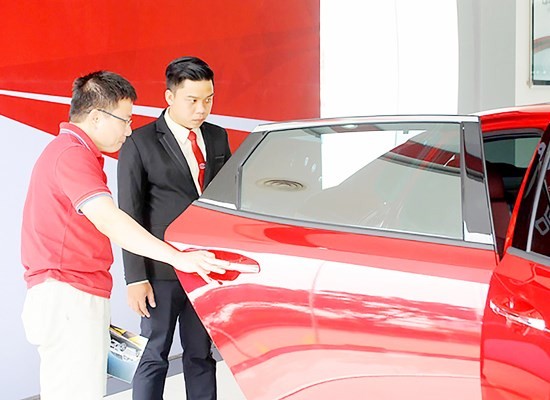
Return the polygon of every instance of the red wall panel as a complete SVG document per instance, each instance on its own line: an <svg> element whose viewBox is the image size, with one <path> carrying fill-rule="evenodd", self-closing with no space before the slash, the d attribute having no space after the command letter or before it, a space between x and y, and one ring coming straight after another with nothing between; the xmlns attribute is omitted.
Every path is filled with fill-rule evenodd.
<svg viewBox="0 0 550 400"><path fill-rule="evenodd" d="M184 55L196 55L206 60L215 71L216 96L213 114L268 120L300 119L319 117L319 0L313 0L244 0L233 2L218 0L202 1L184 0L134 1L130 2L110 1L57 0L51 1L2 2L0 9L3 21L0 25L0 89L70 97L70 86L75 77L99 69L113 70L125 76L137 87L139 104L164 108L164 68L171 59ZM6 96L0 96L0 114L55 133L59 121L57 112L30 112L32 100L20 100L20 108ZM55 109L63 107L63 119L67 116L69 106L43 102L43 107Z"/></svg>

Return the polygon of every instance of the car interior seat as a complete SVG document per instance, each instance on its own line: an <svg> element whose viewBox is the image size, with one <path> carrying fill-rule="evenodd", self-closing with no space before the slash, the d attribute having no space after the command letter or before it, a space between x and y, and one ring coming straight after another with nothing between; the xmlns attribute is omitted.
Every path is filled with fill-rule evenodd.
<svg viewBox="0 0 550 400"><path fill-rule="evenodd" d="M487 161L486 165L488 186L490 198L497 249L499 256L502 257L504 248L504 243L511 215L510 208L505 195L503 179L497 167Z"/></svg>

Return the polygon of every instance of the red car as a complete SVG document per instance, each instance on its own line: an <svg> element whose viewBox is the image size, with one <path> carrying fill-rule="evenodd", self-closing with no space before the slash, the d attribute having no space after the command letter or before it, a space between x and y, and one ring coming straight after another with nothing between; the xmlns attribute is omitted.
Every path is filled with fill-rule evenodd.
<svg viewBox="0 0 550 400"><path fill-rule="evenodd" d="M198 201L173 222L164 237L180 249L205 248L232 262L232 268L207 285L195 275L179 274L180 280L247 399L505 399L548 399L550 395L550 257L550 197L548 186L550 105L539 105L466 116L384 116L304 121L259 126L246 139Z"/></svg>

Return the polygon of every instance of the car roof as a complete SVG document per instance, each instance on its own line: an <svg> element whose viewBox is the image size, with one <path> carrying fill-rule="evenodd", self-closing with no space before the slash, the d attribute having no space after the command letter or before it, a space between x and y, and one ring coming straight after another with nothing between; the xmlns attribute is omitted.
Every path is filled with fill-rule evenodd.
<svg viewBox="0 0 550 400"><path fill-rule="evenodd" d="M523 129L532 129L545 130L550 122L550 103L537 104L493 109L465 115L425 115L421 114L415 115L411 114L405 115L384 115L353 117L329 118L321 118L271 123L258 125L252 132L272 131L301 128L309 128L328 125L341 125L383 122L401 122L405 121L416 122L439 122L443 121L464 122L480 121L483 133L508 130Z"/></svg>
<svg viewBox="0 0 550 400"><path fill-rule="evenodd" d="M473 114L480 116L482 132L486 133L503 130L526 129L536 129L545 130L550 122L550 103L520 106L488 110Z"/></svg>
<svg viewBox="0 0 550 400"><path fill-rule="evenodd" d="M356 117L326 118L322 118L263 124L257 126L252 132L274 131L301 128L310 128L331 125L343 125L366 124L394 122L396 123L405 122L427 123L432 122L478 122L480 117L472 115L425 115L421 114L415 115L383 115Z"/></svg>

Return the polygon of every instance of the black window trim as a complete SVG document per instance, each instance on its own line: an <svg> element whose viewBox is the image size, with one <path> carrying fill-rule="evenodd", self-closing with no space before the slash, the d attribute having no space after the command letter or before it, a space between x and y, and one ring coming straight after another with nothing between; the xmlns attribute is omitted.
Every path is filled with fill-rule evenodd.
<svg viewBox="0 0 550 400"><path fill-rule="evenodd" d="M537 128L516 128L514 129L505 129L483 133L483 143L487 142L496 141L502 139L518 139L528 137L536 137L540 138L545 131Z"/></svg>
<svg viewBox="0 0 550 400"><path fill-rule="evenodd" d="M536 219L537 210L542 191L542 187L546 178L545 170L547 171L550 160L550 141L546 146L546 150L544 155L544 159L541 165L540 174L537 178L537 182L535 194L530 210L531 213L529 221L528 235L527 240L526 247L526 251L530 253L534 253L532 249L532 243L534 227ZM541 254L539 253L535 253L536 254Z"/></svg>
<svg viewBox="0 0 550 400"><path fill-rule="evenodd" d="M494 230L492 224L492 219L489 196L485 185L486 175L484 160L483 145L481 127L479 123L463 123L462 128L461 161L462 195L463 239L468 242L481 242L490 244L496 249ZM481 211L475 205L483 204Z"/></svg>

